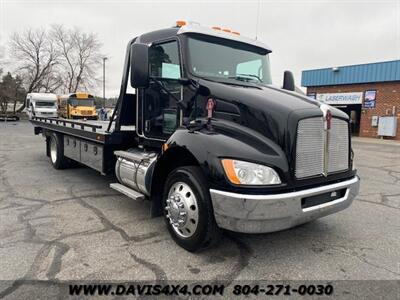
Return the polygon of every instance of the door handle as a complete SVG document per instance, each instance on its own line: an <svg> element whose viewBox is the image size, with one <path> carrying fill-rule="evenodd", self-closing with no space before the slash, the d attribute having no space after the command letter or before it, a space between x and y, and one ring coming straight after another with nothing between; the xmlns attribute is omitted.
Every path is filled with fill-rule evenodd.
<svg viewBox="0 0 400 300"><path fill-rule="evenodd" d="M150 123L151 125L150 120L146 120L145 123L145 131L148 132L150 131Z"/></svg>

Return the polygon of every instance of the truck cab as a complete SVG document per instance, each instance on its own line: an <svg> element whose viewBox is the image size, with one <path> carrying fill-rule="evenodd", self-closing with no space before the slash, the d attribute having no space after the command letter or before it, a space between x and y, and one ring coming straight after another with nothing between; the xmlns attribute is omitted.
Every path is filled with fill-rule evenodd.
<svg viewBox="0 0 400 300"><path fill-rule="evenodd" d="M263 233L287 229L342 210L350 206L359 189L359 180L354 167L348 116L339 110L296 93L292 73L285 72L282 88L272 84L269 60L271 49L262 42L248 38L230 30L217 27L209 28L186 22L177 22L177 26L144 34L131 40L127 46L119 99L109 124L100 135L94 124L90 133L81 123L65 127L65 121L55 124L41 120L34 120L35 132L46 135L48 153L55 168L64 168L70 158L92 167L103 173L115 173L117 180L111 187L133 199L148 199L151 203L151 215L163 216L172 238L186 250L195 251L211 245L218 240L222 229L246 233Z"/></svg>
<svg viewBox="0 0 400 300"><path fill-rule="evenodd" d="M32 116L36 116L54 118L58 116L57 111L57 95L50 93L28 93L26 97L26 111L30 119Z"/></svg>

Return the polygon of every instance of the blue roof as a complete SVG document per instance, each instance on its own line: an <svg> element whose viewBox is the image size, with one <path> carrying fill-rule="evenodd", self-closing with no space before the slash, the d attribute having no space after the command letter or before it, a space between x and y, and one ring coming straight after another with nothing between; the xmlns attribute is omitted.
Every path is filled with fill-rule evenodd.
<svg viewBox="0 0 400 300"><path fill-rule="evenodd" d="M335 68L328 68L309 70L302 71L301 85L305 87L317 86L338 85L363 83L397 81L400 81L400 60L395 60L393 61L381 62L347 66L343 66Z"/></svg>

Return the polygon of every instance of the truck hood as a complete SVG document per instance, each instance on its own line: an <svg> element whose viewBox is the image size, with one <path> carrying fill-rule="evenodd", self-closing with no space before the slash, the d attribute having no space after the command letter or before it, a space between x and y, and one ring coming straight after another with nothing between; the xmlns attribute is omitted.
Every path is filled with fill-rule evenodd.
<svg viewBox="0 0 400 300"><path fill-rule="evenodd" d="M267 138L273 141L283 149L287 154L291 153L295 140L298 121L304 118L322 116L321 103L294 92L283 90L273 86L267 85L257 85L248 83L240 84L232 83L231 81L224 83L206 80L202 80L200 84L205 86L209 89L211 97L216 100L216 105L213 117L217 120L224 120L235 123L239 126L243 126L258 132ZM336 117L348 120L348 116L340 110L330 107L333 117ZM207 97L202 101L207 101Z"/></svg>

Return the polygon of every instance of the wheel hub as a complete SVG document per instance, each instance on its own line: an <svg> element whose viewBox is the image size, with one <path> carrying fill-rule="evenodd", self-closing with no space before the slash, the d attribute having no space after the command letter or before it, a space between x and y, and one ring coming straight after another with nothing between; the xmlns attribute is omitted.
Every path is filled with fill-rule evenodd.
<svg viewBox="0 0 400 300"><path fill-rule="evenodd" d="M183 227L186 222L187 217L186 219L187 214L184 203L183 202L178 194L174 194L176 195L171 195L167 200L167 205L165 209L167 210L167 218L169 218L170 222L173 226L182 227Z"/></svg>
<svg viewBox="0 0 400 300"><path fill-rule="evenodd" d="M189 185L183 182L175 182L171 187L168 194L168 198L166 200L166 204L165 209L166 213L166 217L171 225L173 230L181 237L187 238L193 235L196 231L197 225L199 218L198 213L197 200L192 190Z"/></svg>

